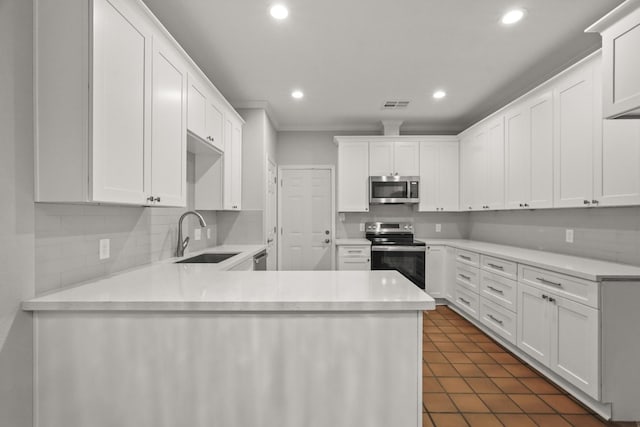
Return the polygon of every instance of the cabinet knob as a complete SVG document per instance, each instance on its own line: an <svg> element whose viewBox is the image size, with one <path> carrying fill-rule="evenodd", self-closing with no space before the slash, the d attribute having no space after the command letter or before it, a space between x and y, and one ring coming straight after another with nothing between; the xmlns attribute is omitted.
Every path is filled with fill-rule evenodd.
<svg viewBox="0 0 640 427"><path fill-rule="evenodd" d="M520 207L524 207L524 204L520 203L519 206Z"/></svg>
<svg viewBox="0 0 640 427"><path fill-rule="evenodd" d="M525 203L524 206L525 207L529 207L529 204Z"/></svg>
<svg viewBox="0 0 640 427"><path fill-rule="evenodd" d="M150 202L153 202L154 201L154 197L152 196L148 196L146 200Z"/></svg>
<svg viewBox="0 0 640 427"><path fill-rule="evenodd" d="M599 202L598 200L592 200L591 203L596 205L600 203Z"/></svg>
<svg viewBox="0 0 640 427"><path fill-rule="evenodd" d="M156 197L156 198L151 201L153 201L160 202L161 200L161 198L160 197Z"/></svg>
<svg viewBox="0 0 640 427"><path fill-rule="evenodd" d="M467 208L470 210L472 210L472 207L470 206Z"/></svg>
<svg viewBox="0 0 640 427"><path fill-rule="evenodd" d="M585 205L589 205L592 203L588 200L584 200L583 203Z"/></svg>

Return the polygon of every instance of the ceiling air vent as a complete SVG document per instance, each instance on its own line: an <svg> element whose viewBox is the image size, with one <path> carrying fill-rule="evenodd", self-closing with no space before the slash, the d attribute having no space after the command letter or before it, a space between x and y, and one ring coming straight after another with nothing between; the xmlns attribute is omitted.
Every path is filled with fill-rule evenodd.
<svg viewBox="0 0 640 427"><path fill-rule="evenodd" d="M385 101L383 104L382 109L389 110L404 109L408 107L410 101Z"/></svg>

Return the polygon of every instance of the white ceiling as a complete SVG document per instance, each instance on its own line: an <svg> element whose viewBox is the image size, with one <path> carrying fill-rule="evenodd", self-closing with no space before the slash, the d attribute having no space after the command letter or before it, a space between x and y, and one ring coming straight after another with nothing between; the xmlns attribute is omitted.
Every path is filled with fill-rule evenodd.
<svg viewBox="0 0 640 427"><path fill-rule="evenodd" d="M273 117L281 130L378 130L382 119L404 120L403 130L422 131L459 131L537 85L561 69L599 47L599 36L582 32L586 27L619 4L622 0L282 0L290 9L289 19L277 22L269 16L270 0L143 0L147 4L220 90L236 106L258 105L256 101L268 102ZM516 26L506 27L498 23L502 13L515 6L526 8L526 18ZM410 100L410 107L401 111L383 111L381 107L384 100ZM430 95L436 88L444 88L449 94L445 100L435 102ZM293 88L303 89L306 98L298 101L290 97Z"/></svg>

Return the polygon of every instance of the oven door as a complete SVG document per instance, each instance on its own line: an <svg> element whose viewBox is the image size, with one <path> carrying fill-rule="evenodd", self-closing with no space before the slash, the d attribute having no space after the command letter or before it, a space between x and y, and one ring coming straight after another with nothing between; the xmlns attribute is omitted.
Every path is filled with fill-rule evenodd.
<svg viewBox="0 0 640 427"><path fill-rule="evenodd" d="M371 270L395 270L399 272L421 289L425 290L425 258L426 246L372 246Z"/></svg>

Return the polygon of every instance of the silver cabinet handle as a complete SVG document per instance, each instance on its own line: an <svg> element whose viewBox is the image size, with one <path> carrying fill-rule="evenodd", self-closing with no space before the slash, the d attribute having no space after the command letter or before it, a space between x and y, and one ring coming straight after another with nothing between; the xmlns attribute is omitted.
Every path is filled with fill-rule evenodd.
<svg viewBox="0 0 640 427"><path fill-rule="evenodd" d="M488 290L489 289L495 292L503 295L504 293L505 292L501 290L493 287L492 286L488 286Z"/></svg>
<svg viewBox="0 0 640 427"><path fill-rule="evenodd" d="M461 277L469 281L471 278L469 276L462 274L459 273L459 277Z"/></svg>
<svg viewBox="0 0 640 427"><path fill-rule="evenodd" d="M555 305L556 299L552 297L548 297L550 298L548 299L550 303L554 303Z"/></svg>
<svg viewBox="0 0 640 427"><path fill-rule="evenodd" d="M490 263L488 263L488 267L489 266L495 269L504 270L504 267L502 266Z"/></svg>
<svg viewBox="0 0 640 427"><path fill-rule="evenodd" d="M524 207L524 205L525 204L521 203L520 202L519 207Z"/></svg>
<svg viewBox="0 0 640 427"><path fill-rule="evenodd" d="M470 261L471 261L471 257L470 257L463 255L459 255L459 257L465 260Z"/></svg>
<svg viewBox="0 0 640 427"><path fill-rule="evenodd" d="M467 305L470 305L470 302L461 297L458 297L458 299L462 302Z"/></svg>
<svg viewBox="0 0 640 427"><path fill-rule="evenodd" d="M592 200L591 203L596 205L600 203L599 202L598 200Z"/></svg>
<svg viewBox="0 0 640 427"><path fill-rule="evenodd" d="M592 203L588 200L584 200L583 203L585 205L589 205Z"/></svg>
<svg viewBox="0 0 640 427"><path fill-rule="evenodd" d="M542 299L547 300L550 298L546 295L544 293L542 296Z"/></svg>
<svg viewBox="0 0 640 427"><path fill-rule="evenodd" d="M503 325L503 321L496 318L490 314L489 313L488 317L495 322L501 325Z"/></svg>
<svg viewBox="0 0 640 427"><path fill-rule="evenodd" d="M275 240L272 238L268 239L267 238L267 243L271 243Z"/></svg>
<svg viewBox="0 0 640 427"><path fill-rule="evenodd" d="M152 196L148 196L146 200L150 202L153 202L154 201L154 197Z"/></svg>
<svg viewBox="0 0 640 427"><path fill-rule="evenodd" d="M543 278L538 277L535 279L544 284L553 285L553 286L562 287L562 284L560 283L555 282L547 280Z"/></svg>
<svg viewBox="0 0 640 427"><path fill-rule="evenodd" d="M161 201L161 198L160 197L156 197L154 200L154 201L159 202Z"/></svg>

